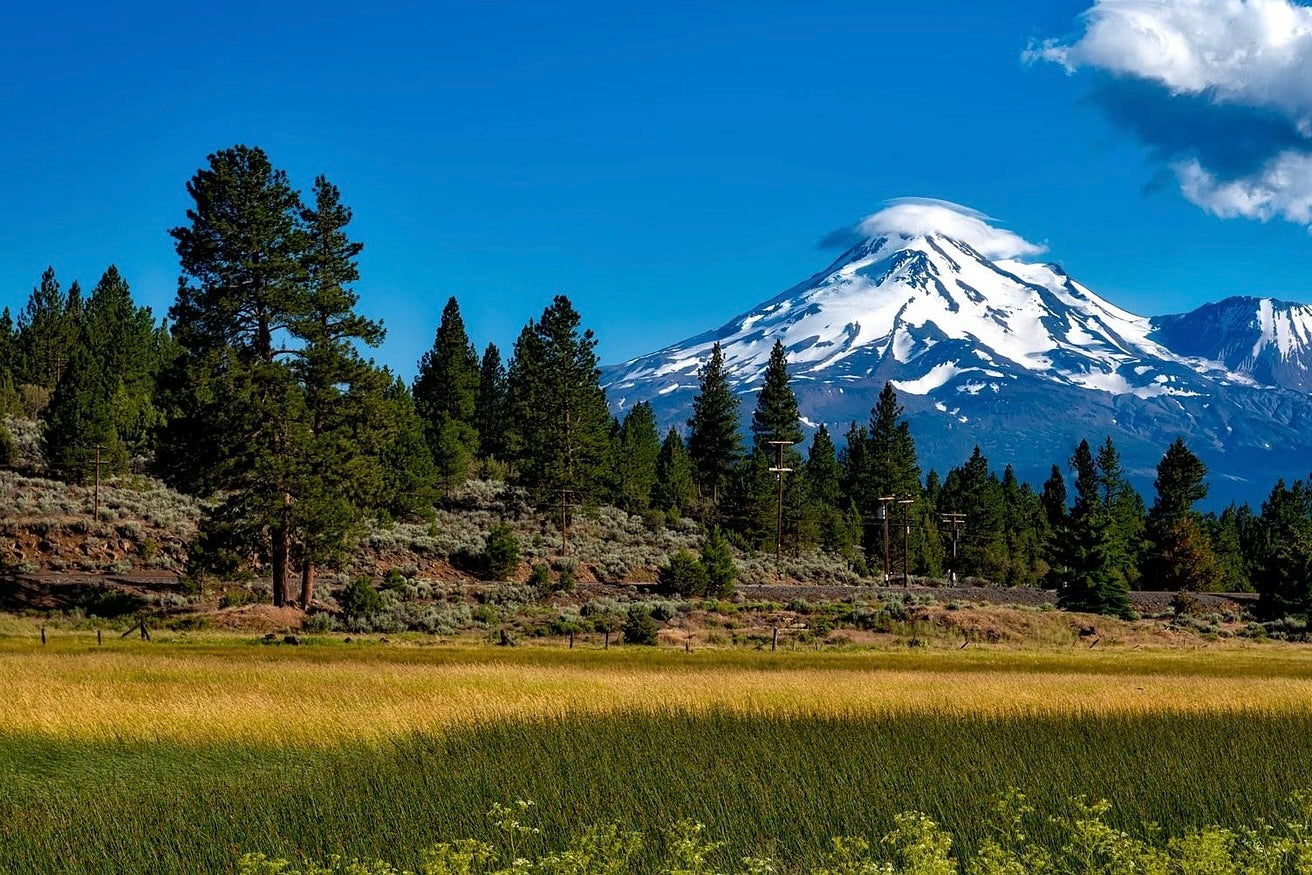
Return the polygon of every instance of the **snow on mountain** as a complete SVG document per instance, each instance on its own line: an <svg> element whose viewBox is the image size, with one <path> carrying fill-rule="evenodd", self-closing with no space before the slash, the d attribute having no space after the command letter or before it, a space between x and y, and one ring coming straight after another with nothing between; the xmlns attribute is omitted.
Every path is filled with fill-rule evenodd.
<svg viewBox="0 0 1312 875"><path fill-rule="evenodd" d="M1216 362L1233 374L1241 375L1260 385L1276 386L1312 393L1312 307L1268 298L1232 297L1216 303L1207 304L1189 313L1158 317L1152 320L1155 338L1178 353Z"/></svg>
<svg viewBox="0 0 1312 875"><path fill-rule="evenodd" d="M1299 473L1291 454L1312 444L1302 425L1311 420L1312 307L1236 298L1181 316L1144 318L1112 304L1040 257L1043 248L991 223L980 214L945 202L904 199L859 224L861 239L824 270L712 331L603 371L603 384L616 411L642 400L650 401L665 424L683 425L697 387L697 371L718 341L737 391L747 396L758 388L773 342L785 344L803 417L841 433L851 421L864 422L883 382L892 380L907 410L928 468L958 465L978 442L998 465L1010 462L1037 480L1053 462L1064 462L1079 439L1113 434L1131 470L1150 483L1152 469L1169 440L1182 433L1214 468L1214 478L1266 489L1273 470L1286 477ZM743 416L750 417L752 400L744 399Z"/></svg>

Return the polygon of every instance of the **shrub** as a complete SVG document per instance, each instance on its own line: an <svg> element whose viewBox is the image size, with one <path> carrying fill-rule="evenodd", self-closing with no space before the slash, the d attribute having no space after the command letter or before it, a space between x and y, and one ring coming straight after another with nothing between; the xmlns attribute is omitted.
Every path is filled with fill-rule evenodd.
<svg viewBox="0 0 1312 875"><path fill-rule="evenodd" d="M361 575L353 579L337 599L339 604L348 620L364 620L381 613L383 609L383 601L381 595L367 576Z"/></svg>
<svg viewBox="0 0 1312 875"><path fill-rule="evenodd" d="M705 594L715 596L728 596L733 593L737 572L727 539L718 528L712 528L706 537L701 556L701 563L704 569L706 584Z"/></svg>
<svg viewBox="0 0 1312 875"><path fill-rule="evenodd" d="M633 606L628 611L622 629L624 642L637 645L652 645L656 644L659 628L648 609L640 606Z"/></svg>
<svg viewBox="0 0 1312 875"><path fill-rule="evenodd" d="M551 581L550 567L545 563L537 563L532 566L529 579L529 584L542 590L546 590L550 589Z"/></svg>
<svg viewBox="0 0 1312 875"><path fill-rule="evenodd" d="M382 587L385 589L399 589L407 583L405 576L398 568L391 568L386 573L382 581Z"/></svg>
<svg viewBox="0 0 1312 875"><path fill-rule="evenodd" d="M20 453L17 442L4 422L0 420L0 467L9 467L15 465L19 460Z"/></svg>
<svg viewBox="0 0 1312 875"><path fill-rule="evenodd" d="M491 577L497 580L506 580L513 575L518 566L520 553L520 547L518 539L511 527L504 523L498 523L489 532L482 557L484 566Z"/></svg>
<svg viewBox="0 0 1312 875"><path fill-rule="evenodd" d="M576 585L576 580L575 565L572 563L566 563L560 567L558 574L557 585L557 589L561 591L572 591Z"/></svg>
<svg viewBox="0 0 1312 875"><path fill-rule="evenodd" d="M324 634L330 632L332 628L332 619L330 615L322 612L318 612L306 616L302 622L301 627L301 631L308 634Z"/></svg>
<svg viewBox="0 0 1312 875"><path fill-rule="evenodd" d="M662 590L682 595L701 595L706 593L708 584L707 570L700 559L687 550L681 550L670 556L666 566L660 570L658 582Z"/></svg>

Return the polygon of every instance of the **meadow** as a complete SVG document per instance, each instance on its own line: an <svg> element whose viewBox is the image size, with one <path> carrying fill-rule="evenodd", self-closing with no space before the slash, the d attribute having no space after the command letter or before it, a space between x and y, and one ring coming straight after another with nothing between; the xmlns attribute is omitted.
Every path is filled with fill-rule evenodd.
<svg viewBox="0 0 1312 875"><path fill-rule="evenodd" d="M892 829L897 812L921 810L944 827L967 858L988 836L995 797L1017 787L1041 813L1072 815L1077 794L1110 800L1109 822L1133 833L1177 835L1210 824L1238 828L1294 816L1290 793L1312 787L1312 655L1282 644L1199 650L1022 651L997 649L818 652L532 647L510 649L324 641L293 648L237 638L95 644L94 635L63 634L46 645L0 638L0 872L234 871L243 852L322 860L336 854L418 866L421 848L459 838L504 841L486 813L497 803L534 800L525 854L557 850L588 824L615 822L649 837L633 866L642 872L664 853L662 833L682 817L704 823L725 865L751 853L795 866L822 857L834 835L877 837ZM1061 840L1045 820L1033 825L1036 840Z"/></svg>

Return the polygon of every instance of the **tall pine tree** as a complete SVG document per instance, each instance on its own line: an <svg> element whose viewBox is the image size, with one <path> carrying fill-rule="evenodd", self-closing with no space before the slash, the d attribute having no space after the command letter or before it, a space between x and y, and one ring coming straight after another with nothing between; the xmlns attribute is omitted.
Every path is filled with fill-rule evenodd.
<svg viewBox="0 0 1312 875"><path fill-rule="evenodd" d="M478 448L478 433L474 426L480 379L479 359L467 335L456 297L451 297L445 305L432 348L421 357L412 391L418 412L426 424L429 442L436 466L447 490L465 479Z"/></svg>
<svg viewBox="0 0 1312 875"><path fill-rule="evenodd" d="M580 329L581 319L567 297L558 294L537 323L532 323L522 332L508 376L513 450L520 480L533 491L539 503L550 504L561 501L561 490L567 490L583 502L606 499L605 488L611 468L610 417L600 379L594 332Z"/></svg>
<svg viewBox="0 0 1312 875"><path fill-rule="evenodd" d="M688 424L690 430L687 446L697 486L703 498L709 500L712 507L718 505L721 492L740 453L739 404L730 387L722 351L717 341L713 346L706 364L699 370L699 391L693 402L693 412Z"/></svg>

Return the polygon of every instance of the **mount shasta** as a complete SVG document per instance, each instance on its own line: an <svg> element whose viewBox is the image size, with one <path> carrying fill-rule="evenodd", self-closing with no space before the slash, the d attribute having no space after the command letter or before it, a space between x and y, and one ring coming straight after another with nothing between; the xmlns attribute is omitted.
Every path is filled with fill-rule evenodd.
<svg viewBox="0 0 1312 875"><path fill-rule="evenodd" d="M1114 438L1128 476L1150 497L1155 464L1178 435L1210 466L1211 503L1235 498L1260 502L1277 478L1303 477L1312 463L1312 307L1265 298L1233 297L1178 316L1140 317L1103 299L1057 266L1035 259L1043 250L967 209L940 202L899 201L861 222L857 241L826 269L712 331L604 370L601 380L616 413L640 401L650 401L662 426L684 426L698 387L698 370L717 341L747 421L774 341L784 344L804 424L812 431L824 422L840 447L849 422L866 423L872 405L886 380L896 387L920 451L922 469L946 470L963 462L977 443L998 469L1010 462L1021 478L1038 485L1054 462L1064 467L1078 441Z"/></svg>

